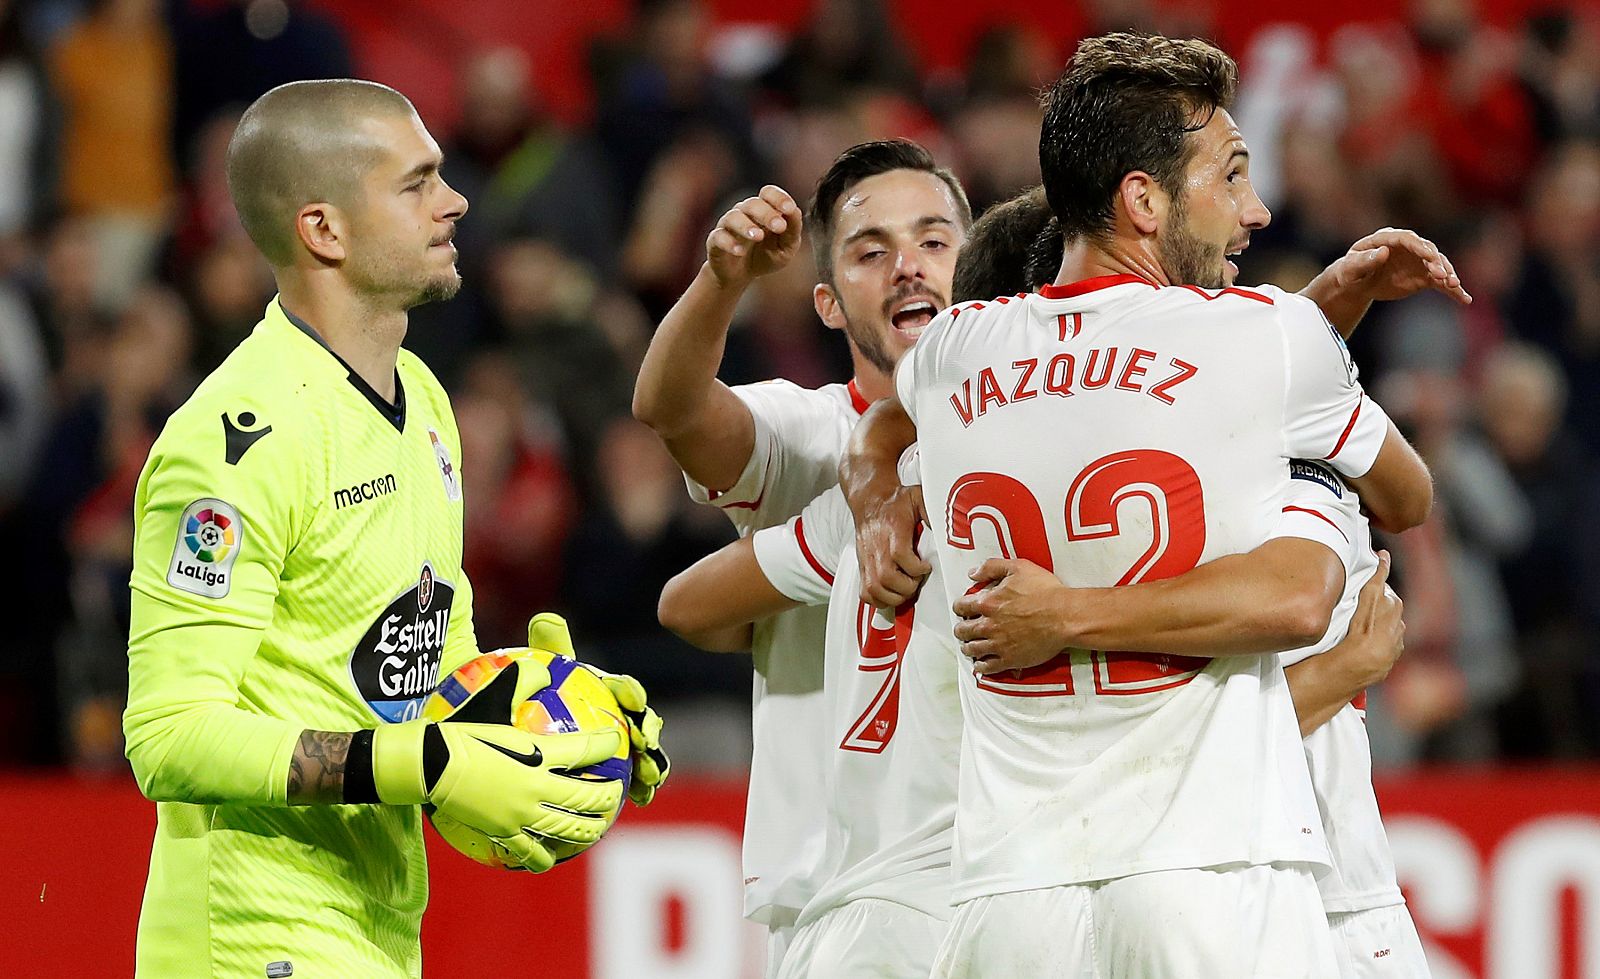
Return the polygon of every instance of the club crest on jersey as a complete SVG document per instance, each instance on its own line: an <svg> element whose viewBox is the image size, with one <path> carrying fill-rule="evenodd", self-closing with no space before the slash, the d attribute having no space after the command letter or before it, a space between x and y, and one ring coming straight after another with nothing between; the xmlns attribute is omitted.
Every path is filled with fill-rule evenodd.
<svg viewBox="0 0 1600 979"><path fill-rule="evenodd" d="M419 613L426 613L431 605L434 591L434 580L431 568L424 563L420 576L417 591L417 604Z"/></svg>
<svg viewBox="0 0 1600 979"><path fill-rule="evenodd" d="M430 564L423 563L417 581L391 601L353 649L350 658L350 674L361 697L380 719L391 722L407 721L419 716L424 702L437 684L437 675L445 643L454 590L453 584L437 577Z"/></svg>
<svg viewBox="0 0 1600 979"><path fill-rule="evenodd" d="M428 430L437 464L440 470L447 499L453 502L461 500L461 489L458 476L452 463L448 451L436 430L430 427Z"/></svg>
<svg viewBox="0 0 1600 979"><path fill-rule="evenodd" d="M179 518L175 546L166 577L168 584L183 591L209 598L223 598L230 592L232 568L243 544L244 528L237 509L227 502L213 498L201 498L187 506Z"/></svg>

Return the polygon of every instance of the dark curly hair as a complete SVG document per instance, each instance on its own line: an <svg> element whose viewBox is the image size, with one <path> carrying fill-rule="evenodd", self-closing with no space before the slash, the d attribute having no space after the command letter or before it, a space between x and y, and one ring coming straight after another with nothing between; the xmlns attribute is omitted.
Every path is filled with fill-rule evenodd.
<svg viewBox="0 0 1600 979"><path fill-rule="evenodd" d="M1206 41L1130 33L1115 33L1084 40L1044 99L1044 116L1040 139L1040 160L1045 194L1067 240L1108 237L1114 223L1116 191L1125 175L1136 170L1146 172L1165 190L1175 193L1195 149L1188 135L1204 127L1216 111L1230 106L1237 90L1238 74L1234 59Z"/></svg>
<svg viewBox="0 0 1600 979"><path fill-rule="evenodd" d="M993 205L975 222L960 253L954 275L952 302L957 303L1031 291L1053 279L1061 263L1063 240L1058 223L1052 215L1042 187L1036 186L1006 201Z"/></svg>

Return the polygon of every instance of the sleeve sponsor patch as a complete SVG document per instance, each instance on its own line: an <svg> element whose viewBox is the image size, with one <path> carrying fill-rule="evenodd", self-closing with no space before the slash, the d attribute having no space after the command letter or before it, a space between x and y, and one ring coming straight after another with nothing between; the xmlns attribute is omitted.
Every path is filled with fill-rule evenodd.
<svg viewBox="0 0 1600 979"><path fill-rule="evenodd" d="M1309 481L1323 486L1340 499L1344 499L1344 485L1342 479L1330 468L1318 462L1298 459L1290 460L1290 474L1291 478Z"/></svg>
<svg viewBox="0 0 1600 979"><path fill-rule="evenodd" d="M168 585L207 598L223 598L229 593L233 565L243 544L244 528L237 509L227 502L213 498L201 498L186 507L179 519L174 550L167 574Z"/></svg>

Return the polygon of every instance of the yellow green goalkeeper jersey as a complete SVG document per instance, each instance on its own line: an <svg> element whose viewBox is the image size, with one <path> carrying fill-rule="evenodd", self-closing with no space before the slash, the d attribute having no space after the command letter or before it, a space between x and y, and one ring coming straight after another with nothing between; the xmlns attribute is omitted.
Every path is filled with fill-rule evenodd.
<svg viewBox="0 0 1600 979"><path fill-rule="evenodd" d="M470 589L461 567L463 512L457 429L444 389L416 356L399 352L396 404L387 404L276 299L256 329L171 418L152 450L137 487L126 735L128 756L144 794L158 802L158 824L138 933L138 974L142 977L389 977L421 974L419 931L428 888L418 807L286 805L290 758L302 729L346 731L414 718L441 673L476 654Z"/></svg>

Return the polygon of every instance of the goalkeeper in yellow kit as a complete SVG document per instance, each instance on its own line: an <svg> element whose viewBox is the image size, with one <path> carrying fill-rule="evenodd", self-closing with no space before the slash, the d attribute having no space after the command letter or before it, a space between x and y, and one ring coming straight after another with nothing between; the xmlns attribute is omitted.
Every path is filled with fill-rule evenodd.
<svg viewBox="0 0 1600 979"><path fill-rule="evenodd" d="M494 837L531 870L552 864L541 838L592 843L621 794L621 783L568 779L563 770L598 762L617 751L616 733L536 736L500 724L426 723L418 715L440 676L477 654L469 585L461 566L463 501L458 433L446 395L426 366L402 348L409 307L451 297L460 286L451 236L468 203L440 177L440 150L402 94L373 83L343 80L290 84L266 93L245 114L228 150L228 184L243 225L273 267L279 292L255 330L172 417L150 453L136 491L126 750L143 793L158 803L158 824L138 934L139 976L391 977L420 975L419 929L428 891L419 804L427 803ZM656 719L636 681L616 676L607 681L630 716L635 763L631 795L642 804L666 775Z"/></svg>

